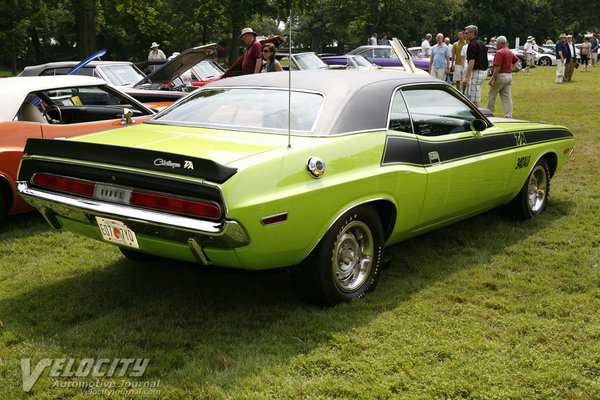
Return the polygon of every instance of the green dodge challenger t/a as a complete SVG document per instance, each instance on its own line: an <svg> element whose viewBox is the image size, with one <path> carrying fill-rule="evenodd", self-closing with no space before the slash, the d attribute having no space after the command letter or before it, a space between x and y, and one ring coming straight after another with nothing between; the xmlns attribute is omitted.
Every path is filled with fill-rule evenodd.
<svg viewBox="0 0 600 400"><path fill-rule="evenodd" d="M221 80L196 91L141 125L63 140L29 139L18 177L18 192L42 213L51 225L117 245L126 257L135 258L145 254L226 267L254 270L289 267L293 284L305 301L328 305L355 299L374 289L382 269L383 247L511 202L520 217L529 218L541 213L547 204L551 178L573 153L574 137L565 127L510 119L488 118L452 87L434 78L401 72L373 71L310 71L293 73L290 90L286 73L261 74Z"/></svg>

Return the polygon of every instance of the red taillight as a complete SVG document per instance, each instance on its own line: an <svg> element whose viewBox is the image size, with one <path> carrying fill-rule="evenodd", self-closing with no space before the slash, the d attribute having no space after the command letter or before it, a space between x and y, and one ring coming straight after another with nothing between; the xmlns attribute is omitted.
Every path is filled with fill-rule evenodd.
<svg viewBox="0 0 600 400"><path fill-rule="evenodd" d="M41 173L35 174L32 180L35 185L41 186L65 192L90 197L92 197L94 193L94 183L77 179L70 178Z"/></svg>
<svg viewBox="0 0 600 400"><path fill-rule="evenodd" d="M153 193L134 191L131 195L130 204L148 208L203 217L207 218L216 219L220 217L221 212L219 206L215 204L199 201L185 199Z"/></svg>
<svg viewBox="0 0 600 400"><path fill-rule="evenodd" d="M89 197L95 197L107 201L138 206L146 208L214 219L220 218L221 214L221 209L219 205L214 203L192 200L169 195L133 190L128 201L117 197L109 199L102 197L94 196L95 188L95 183L78 179L71 178L42 173L38 173L32 178L32 182L36 185L68 193Z"/></svg>

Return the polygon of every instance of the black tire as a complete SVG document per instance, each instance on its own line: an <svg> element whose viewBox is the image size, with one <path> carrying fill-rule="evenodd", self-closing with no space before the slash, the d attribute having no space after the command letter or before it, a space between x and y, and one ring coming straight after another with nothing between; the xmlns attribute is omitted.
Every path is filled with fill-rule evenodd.
<svg viewBox="0 0 600 400"><path fill-rule="evenodd" d="M5 218L7 214L6 200L5 199L3 193L0 192L0 225L1 227L4 222Z"/></svg>
<svg viewBox="0 0 600 400"><path fill-rule="evenodd" d="M543 66L548 66L552 64L551 59L548 57L543 57L538 61L538 65Z"/></svg>
<svg viewBox="0 0 600 400"><path fill-rule="evenodd" d="M548 200L550 188L550 171L548 163L545 159L541 159L536 164L527 178L523 186L517 196L512 200L511 204L514 211L517 216L523 219L529 219L542 213L546 208Z"/></svg>
<svg viewBox="0 0 600 400"><path fill-rule="evenodd" d="M375 289L383 265L384 238L382 224L376 211L371 206L361 206L347 212L332 226L312 253L299 265L292 269L292 284L300 297L307 302L325 306L329 306L344 302L348 302L362 297L369 292Z"/></svg>

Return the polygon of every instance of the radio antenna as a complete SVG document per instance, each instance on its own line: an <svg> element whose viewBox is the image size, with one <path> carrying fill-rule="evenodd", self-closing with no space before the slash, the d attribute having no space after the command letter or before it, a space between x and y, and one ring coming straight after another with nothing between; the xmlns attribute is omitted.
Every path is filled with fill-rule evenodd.
<svg viewBox="0 0 600 400"><path fill-rule="evenodd" d="M289 33L288 56L288 148L291 148L291 94L292 72L292 64L293 66L291 49L292 43L292 10L290 6L289 17Z"/></svg>

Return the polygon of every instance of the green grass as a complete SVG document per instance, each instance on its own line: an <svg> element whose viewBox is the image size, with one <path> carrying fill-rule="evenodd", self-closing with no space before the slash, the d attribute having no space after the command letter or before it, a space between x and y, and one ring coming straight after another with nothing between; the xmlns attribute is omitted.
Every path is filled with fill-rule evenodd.
<svg viewBox="0 0 600 400"><path fill-rule="evenodd" d="M303 304L293 295L285 272L253 274L165 262L142 264L125 261L115 247L67 233L52 232L38 214L12 216L0 233L0 398L91 398L78 390L53 388L48 369L29 395L21 390L20 359L31 358L34 366L41 358L151 358L144 381L161 380L158 394L143 396L113 394L108 398L307 399L463 398L480 399L532 398L595 399L600 397L600 188L598 177L600 86L600 68L585 73L575 72L574 83L554 85L554 67L532 69L531 76L515 74L513 83L514 117L563 124L574 132L577 146L570 162L554 177L547 212L531 221L516 221L498 209L386 249L393 261L390 269L384 270L377 290L362 300L324 310ZM496 100L498 115L502 103Z"/></svg>

